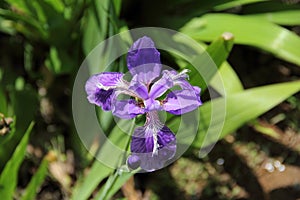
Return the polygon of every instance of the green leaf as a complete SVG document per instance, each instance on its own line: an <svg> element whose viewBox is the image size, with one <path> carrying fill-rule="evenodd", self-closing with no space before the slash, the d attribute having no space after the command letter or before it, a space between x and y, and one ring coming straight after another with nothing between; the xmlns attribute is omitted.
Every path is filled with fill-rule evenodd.
<svg viewBox="0 0 300 200"><path fill-rule="evenodd" d="M29 138L30 133L34 125L33 121L29 126L22 139L18 145L11 158L5 166L5 167L0 176L0 195L2 199L13 199L13 195L16 188L18 179L17 177L19 168L25 156L26 149Z"/></svg>
<svg viewBox="0 0 300 200"><path fill-rule="evenodd" d="M220 67L222 63L226 60L233 46L234 42L234 36L229 32L224 32L224 33L211 43L206 49L206 50L209 54L213 60L217 67Z"/></svg>
<svg viewBox="0 0 300 200"><path fill-rule="evenodd" d="M230 32L234 35L236 43L241 44L252 46L256 47L269 52L282 59L296 64L300 66L300 48L298 48L300 45L300 39L297 35L290 31L284 28L272 23L265 21L253 19L246 17L230 14L208 14L199 18L195 18L188 23L180 30L186 34L197 40L207 41L211 41L219 35L225 32Z"/></svg>
<svg viewBox="0 0 300 200"><path fill-rule="evenodd" d="M41 185L44 181L46 177L48 170L47 171L48 165L48 160L44 159L43 160L37 171L34 174L26 188L24 193L21 199L22 200L30 200L35 199L36 194L37 194L39 189Z"/></svg>
<svg viewBox="0 0 300 200"><path fill-rule="evenodd" d="M300 91L300 80L295 82L292 82L276 84L249 89L225 97L221 97L205 103L200 108L200 121L198 134L193 144L193 146L198 148L209 145L213 143L236 130L249 121L256 118L274 107L278 104L292 95ZM220 113L223 109L227 113Z"/></svg>
<svg viewBox="0 0 300 200"><path fill-rule="evenodd" d="M243 90L243 86L240 80L235 72L229 64L228 62L224 62L221 66L218 72L212 79L210 83L210 87L211 85L217 92L223 96L235 93L240 92Z"/></svg>
<svg viewBox="0 0 300 200"><path fill-rule="evenodd" d="M107 177L109 174L113 172L113 169L106 166L102 163L96 160L95 160L90 170L89 174L85 177L84 176L83 182L78 182L78 184L73 191L73 193L71 199L74 200L85 200L89 198L89 197L103 179Z"/></svg>
<svg viewBox="0 0 300 200"><path fill-rule="evenodd" d="M235 0L233 1L232 1L218 5L214 7L214 10L218 11L227 9L235 7L244 5L249 4L260 2L267 1L269 0Z"/></svg>
<svg viewBox="0 0 300 200"><path fill-rule="evenodd" d="M0 85L0 112L5 115L7 115L7 103L5 94L2 87Z"/></svg>
<svg viewBox="0 0 300 200"><path fill-rule="evenodd" d="M247 18L259 21L262 20L271 22L282 25L291 26L300 25L300 11L299 9L297 10L291 10L283 11L271 12L259 14L245 15Z"/></svg>
<svg viewBox="0 0 300 200"><path fill-rule="evenodd" d="M111 199L111 198L125 183L130 177L134 175L134 173L126 172L122 172L122 174L116 174L117 176L113 181L113 182L109 188L109 190L103 198L103 194L104 188L103 186L100 191L99 191L95 197L96 200L107 200Z"/></svg>
<svg viewBox="0 0 300 200"><path fill-rule="evenodd" d="M209 72L205 73L205 77L207 81L216 91L222 95L237 92L243 90L243 86L235 72L229 64L225 62L228 56L233 45L234 39L230 33L224 33L215 40L207 47L204 43L199 42L199 45L203 46L206 50L215 64L217 68L206 68ZM196 73L196 69L192 67L186 62L178 58L176 61L180 68L183 69L187 68L191 69L190 77L191 81L191 84L199 85L202 79L199 77L194 77ZM203 84L200 84L200 88L201 87L203 91L207 86ZM216 69L219 68L218 73Z"/></svg>
<svg viewBox="0 0 300 200"><path fill-rule="evenodd" d="M10 114L16 116L14 120L15 128L15 130L12 138L4 144L0 145L0 169L3 169L4 165L11 156L15 148L20 141L29 125L34 118L35 114L36 113L38 104L36 91L27 85L24 89L25 90L18 91L14 89L9 90L9 97L10 97L13 110L13 114Z"/></svg>
<svg viewBox="0 0 300 200"><path fill-rule="evenodd" d="M132 132L135 126L134 120L130 123L128 123L128 120L120 120L118 123L109 134L109 141L105 142L100 148L99 152L97 155L97 159L101 161L105 160L105 165L103 163L96 160L93 165L91 169L89 174L84 178L83 183L77 186L73 195L71 199L76 200L84 200L88 198L96 188L102 180L114 172L114 168L118 168L122 163L126 161L123 150L128 149L129 147L130 137L131 136L127 134ZM110 188L106 193L111 193ZM122 129L118 128L122 126ZM110 167L106 166L107 165L112 166ZM113 155L115 156L108 156Z"/></svg>
<svg viewBox="0 0 300 200"><path fill-rule="evenodd" d="M107 31L108 16L108 12L110 1L108 0L104 0L102 1L91 1L91 4L88 10L87 9L87 14L84 26L83 33L83 46L84 52L87 56L93 48L98 44L105 39Z"/></svg>

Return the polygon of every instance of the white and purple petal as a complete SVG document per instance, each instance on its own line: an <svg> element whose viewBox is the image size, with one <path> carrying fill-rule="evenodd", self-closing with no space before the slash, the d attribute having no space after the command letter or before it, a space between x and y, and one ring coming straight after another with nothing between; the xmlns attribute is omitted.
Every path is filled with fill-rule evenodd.
<svg viewBox="0 0 300 200"><path fill-rule="evenodd" d="M155 78L159 77L161 70L160 54L158 50L156 49L153 41L148 37L144 36L136 41L131 47L128 52L127 59L127 65L130 72L133 76L138 74L139 78L139 81L147 85L149 85Z"/></svg>
<svg viewBox="0 0 300 200"><path fill-rule="evenodd" d="M135 117L140 114L144 114L145 112L145 110L139 106L135 100L133 99L129 99L127 100L117 100L113 103L112 110L113 115L123 119L131 119Z"/></svg>
<svg viewBox="0 0 300 200"><path fill-rule="evenodd" d="M87 94L88 101L93 104L100 106L106 111L111 110L111 104L115 95L114 94L115 90L114 90L122 81L123 74L118 72L104 72L92 76L88 79L85 85L85 89Z"/></svg>
<svg viewBox="0 0 300 200"><path fill-rule="evenodd" d="M132 138L131 147L132 156L136 156L140 159L135 159L136 162L132 162L128 160L130 164L134 164L139 163L141 168L146 171L152 171L163 168L166 162L174 157L176 150L176 140L175 136L169 128L164 125L161 129L157 130L150 129L146 127L139 127L135 130ZM152 152L156 142L158 143L158 148L156 152Z"/></svg>
<svg viewBox="0 0 300 200"><path fill-rule="evenodd" d="M91 91L95 90L95 88L98 88L106 90L113 89L115 88L122 83L123 78L122 80L124 74L119 72L103 72L92 76L88 79L86 83L85 88L88 94Z"/></svg>
<svg viewBox="0 0 300 200"><path fill-rule="evenodd" d="M113 100L114 96L114 91L113 89L105 90L97 88L93 92L89 93L87 98L89 102L98 106L102 107L103 110L107 111L111 110Z"/></svg>
<svg viewBox="0 0 300 200"><path fill-rule="evenodd" d="M174 85L178 85L179 86L183 89L192 89L192 86L187 80L189 77L187 73L190 71L187 69L185 69L178 73L177 71L173 70L164 70L162 75L169 76L171 80L172 80Z"/></svg>
<svg viewBox="0 0 300 200"><path fill-rule="evenodd" d="M192 111L198 108L202 103L200 97L200 92L201 92L200 88L195 86L191 89L177 90L170 92L167 96L165 100L163 100L163 106L164 110L172 114L179 115Z"/></svg>

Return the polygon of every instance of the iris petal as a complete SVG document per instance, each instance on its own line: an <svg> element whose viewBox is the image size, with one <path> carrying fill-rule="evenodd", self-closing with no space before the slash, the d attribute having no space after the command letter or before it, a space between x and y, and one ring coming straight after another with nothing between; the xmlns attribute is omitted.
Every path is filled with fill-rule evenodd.
<svg viewBox="0 0 300 200"><path fill-rule="evenodd" d="M131 99L127 100L117 100L114 102L112 111L113 115L114 115L120 118L127 119L131 119L135 117L140 114L144 114L145 113L144 109L138 106L135 100Z"/></svg>
<svg viewBox="0 0 300 200"><path fill-rule="evenodd" d="M198 106L202 105L202 103L200 99L200 91L201 91L199 87L192 87L192 89L191 90L187 89L183 90L176 90L169 93L166 98L163 102L163 106L164 110L176 115L180 115L194 110L198 108Z"/></svg>
<svg viewBox="0 0 300 200"><path fill-rule="evenodd" d="M85 87L86 92L88 96L88 101L93 104L100 106L106 111L111 110L111 104L113 100L114 96L114 88L116 88L118 84L122 81L123 74L118 72L102 72L104 73L97 74L90 77L87 81Z"/></svg>
<svg viewBox="0 0 300 200"><path fill-rule="evenodd" d="M127 65L130 72L133 76L138 74L138 80L143 83L147 85L149 85L155 78L159 77L161 70L160 54L156 48L155 49L154 42L148 37L144 36L136 41L129 50L127 58Z"/></svg>
<svg viewBox="0 0 300 200"><path fill-rule="evenodd" d="M139 157L140 163L140 167L146 171L153 171L161 168L165 166L165 163L169 160L173 158L176 152L176 140L175 136L169 128L165 126L156 132L158 133L154 133L155 130L150 130L146 131L148 127L139 127L135 129L132 139L131 145L131 149L132 155ZM158 149L156 153L153 153L154 141L154 136L157 135Z"/></svg>
<svg viewBox="0 0 300 200"><path fill-rule="evenodd" d="M129 90L130 90L134 93L140 98L143 99L147 99L148 97L148 90L147 86L138 80L136 79L138 79L138 75L135 75L132 79L129 86Z"/></svg>
<svg viewBox="0 0 300 200"><path fill-rule="evenodd" d="M163 76L157 81L153 84L149 93L149 96L154 99L159 97L165 93L166 91L174 86L174 83L172 79L168 74L164 73L163 72ZM165 71L166 70L162 71L165 72Z"/></svg>

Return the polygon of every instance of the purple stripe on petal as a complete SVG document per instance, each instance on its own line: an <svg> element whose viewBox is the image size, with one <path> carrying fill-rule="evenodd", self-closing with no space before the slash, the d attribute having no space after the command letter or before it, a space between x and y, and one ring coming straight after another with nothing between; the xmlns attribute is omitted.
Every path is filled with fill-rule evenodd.
<svg viewBox="0 0 300 200"><path fill-rule="evenodd" d="M165 163L169 160L173 158L176 152L176 140L175 136L172 132L168 127L164 126L163 128L158 131L155 135L153 130L147 131L147 127L138 127L135 131L133 135L131 145L131 149L132 155L139 157L140 165L141 168L146 171L153 171L164 167ZM158 150L156 153L153 153L154 142L153 137L157 134Z"/></svg>
<svg viewBox="0 0 300 200"><path fill-rule="evenodd" d="M111 103L114 95L113 94L114 90L112 89L108 90L98 89L97 89L93 92L95 93L90 93L87 98L89 102L98 106L102 107L103 110L107 111L111 110Z"/></svg>
<svg viewBox="0 0 300 200"><path fill-rule="evenodd" d="M103 110L107 111L112 109L111 108L111 103L113 99L114 88L122 81L123 74L118 72L104 72L92 76L88 79L85 85L85 89L88 96L87 99L88 97L89 102L98 106L101 106Z"/></svg>
<svg viewBox="0 0 300 200"><path fill-rule="evenodd" d="M201 102L200 97L200 91L201 91L199 87L192 87L191 91L186 89L184 90L176 90L169 93L163 103L164 110L176 115L180 115L194 110L203 103Z"/></svg>
<svg viewBox="0 0 300 200"><path fill-rule="evenodd" d="M127 62L128 68L131 74L134 75L138 74L139 76L140 81L144 83L145 84L149 84L156 78L160 75L161 69L160 54L156 48L155 49L154 42L148 37L144 36L136 41L131 47L129 50L127 57Z"/></svg>
<svg viewBox="0 0 300 200"><path fill-rule="evenodd" d="M127 100L117 100L114 102L112 111L113 115L117 116L117 117L125 119L130 119L135 117L140 114L142 114L145 112L144 109L138 106L135 100L131 99Z"/></svg>
<svg viewBox="0 0 300 200"><path fill-rule="evenodd" d="M152 153L154 145L153 140L153 132L146 131L146 128L144 127L137 127L134 132L132 137L131 146L131 152L138 153Z"/></svg>

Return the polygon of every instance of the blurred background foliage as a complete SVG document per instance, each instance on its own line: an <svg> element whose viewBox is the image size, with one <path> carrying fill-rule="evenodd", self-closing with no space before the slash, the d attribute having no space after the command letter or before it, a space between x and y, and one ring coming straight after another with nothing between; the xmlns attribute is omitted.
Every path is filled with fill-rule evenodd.
<svg viewBox="0 0 300 200"><path fill-rule="evenodd" d="M162 1L112 0L0 0L0 172L0 198L6 199L137 199L300 199L300 126L299 122L300 114L299 82L300 68L300 6L298 0L269 1L265 0L168 0ZM95 46L107 38L125 30L146 26L154 26L174 29L190 36L206 49L217 66L225 88L221 88L215 70L207 69L210 75L203 80L191 74L191 82L202 87L204 104L200 109L200 126L196 139L184 156L167 168L148 174L119 173L96 161L81 144L73 124L71 109L71 96L73 83L78 69L84 59ZM194 70L187 61L167 53L162 53L163 63L178 69L188 68ZM223 104L226 103L226 112L224 126L221 130L221 138L214 136L222 122L210 119L219 115ZM199 149L204 146L209 149L215 141L219 140L210 153L203 157ZM172 118L167 121L174 133L179 122L180 118ZM114 64L115 70L124 71L125 61L121 59ZM107 126L107 134L122 134L120 130ZM217 93L216 98L211 99L205 87L209 87ZM106 115L100 113L100 118Z"/></svg>

